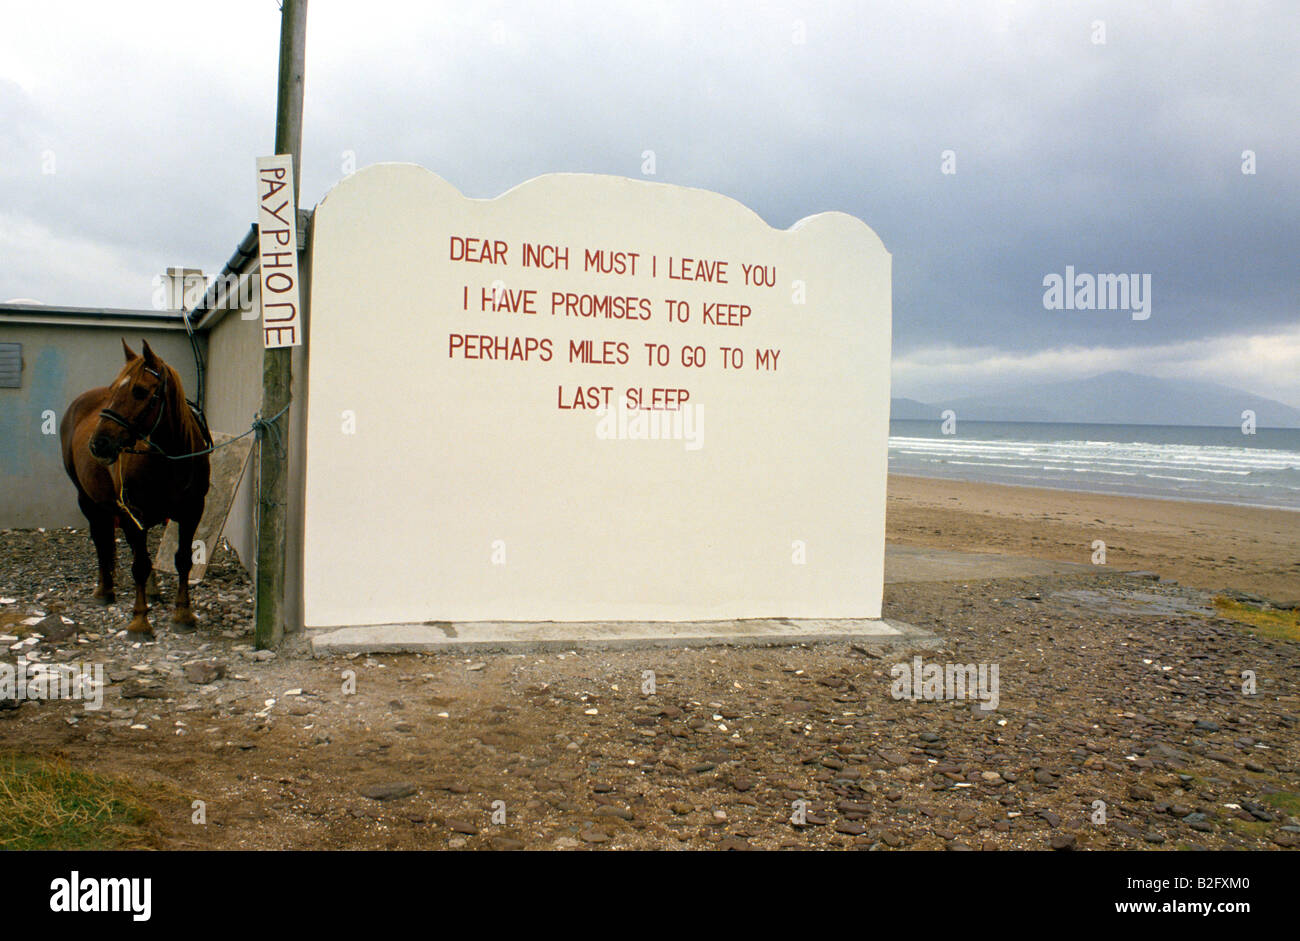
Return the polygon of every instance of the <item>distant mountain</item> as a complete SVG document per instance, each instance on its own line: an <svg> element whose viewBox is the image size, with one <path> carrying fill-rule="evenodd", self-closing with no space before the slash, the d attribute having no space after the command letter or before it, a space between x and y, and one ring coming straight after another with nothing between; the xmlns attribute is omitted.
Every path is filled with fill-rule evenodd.
<svg viewBox="0 0 1300 941"><path fill-rule="evenodd" d="M890 419L895 420L939 420L943 407L928 405L911 398L891 398L891 404Z"/></svg>
<svg viewBox="0 0 1300 941"><path fill-rule="evenodd" d="M997 393L959 398L929 407L908 399L894 399L890 416L896 419L937 419L942 409L951 408L960 420L993 421L1041 421L1127 424L1240 426L1242 411L1254 410L1258 427L1300 428L1300 409L1257 395L1210 382L1195 380L1165 379L1118 371L1081 379L1029 385Z"/></svg>

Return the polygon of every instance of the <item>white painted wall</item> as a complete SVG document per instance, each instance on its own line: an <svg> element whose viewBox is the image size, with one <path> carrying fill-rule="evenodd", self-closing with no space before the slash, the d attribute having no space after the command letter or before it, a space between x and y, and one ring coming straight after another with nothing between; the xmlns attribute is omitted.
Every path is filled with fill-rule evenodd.
<svg viewBox="0 0 1300 941"><path fill-rule="evenodd" d="M410 164L367 167L339 184L316 209L313 234L303 607L307 627L449 620L680 620L749 617L879 617L882 591L891 319L890 255L869 227L847 214L825 213L776 231L740 203L713 193L623 178L563 174L537 178L494 200L468 200L435 174ZM700 413L701 446L693 450L682 440L602 440L594 412L558 409L557 390L579 386L687 388ZM450 333L552 338L551 362L472 361L448 356ZM654 311L648 323L552 316L551 290L649 297ZM464 285L472 296L498 278L510 289L538 289L537 315L461 309ZM667 256L725 260L731 284L707 285L666 279ZM468 264L449 260L449 239L457 235L506 241L508 265ZM569 339L626 341L631 352L628 365L569 364ZM553 273L519 266L522 241L568 245L571 270ZM636 277L582 272L587 248L640 252ZM702 304L715 301L749 305L753 311L741 327L705 326ZM746 287L740 263L776 265L776 288ZM646 366L644 342L668 343L675 365ZM678 365L679 347L704 345L709 360L702 370ZM668 324L663 299L689 300L691 322ZM744 369L723 370L718 347L744 348ZM754 369L757 348L780 349L776 371ZM806 304L792 300L794 281L805 283ZM355 434L344 433L344 412L355 414ZM658 278L640 272L657 256Z"/></svg>

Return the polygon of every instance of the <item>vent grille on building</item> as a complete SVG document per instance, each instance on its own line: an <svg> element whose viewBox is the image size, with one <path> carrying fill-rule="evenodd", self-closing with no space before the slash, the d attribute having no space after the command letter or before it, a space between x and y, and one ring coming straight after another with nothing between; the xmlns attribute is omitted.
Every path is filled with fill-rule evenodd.
<svg viewBox="0 0 1300 941"><path fill-rule="evenodd" d="M21 388L22 361L22 344L5 342L0 344L0 388Z"/></svg>

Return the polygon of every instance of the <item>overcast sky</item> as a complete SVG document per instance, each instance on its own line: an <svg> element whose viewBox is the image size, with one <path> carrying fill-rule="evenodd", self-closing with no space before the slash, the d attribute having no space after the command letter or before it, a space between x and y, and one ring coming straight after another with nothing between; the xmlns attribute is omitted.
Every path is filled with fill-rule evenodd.
<svg viewBox="0 0 1300 941"><path fill-rule="evenodd" d="M1030 3L1026 2L876 3L405 3L312 0L308 22L302 202L314 205L344 173L346 162L413 161L433 169L470 196L489 197L543 172L585 171L641 177L643 150L656 151L656 180L711 189L741 200L778 228L828 208L854 213L874 228L894 256L894 393L934 401L1007 385L1118 369L1219 381L1300 406L1300 105L1300 16L1293 2ZM153 277L172 264L218 271L252 222L252 160L273 150L279 14L275 0L198 3L5 2L0 27L0 298L90 306L149 307ZM1150 274L1153 298L1149 320L1125 312L1045 310L1043 277L1071 265L1079 272ZM954 151L956 173L942 173L945 150ZM1253 151L1256 173L1243 173L1243 151Z"/></svg>

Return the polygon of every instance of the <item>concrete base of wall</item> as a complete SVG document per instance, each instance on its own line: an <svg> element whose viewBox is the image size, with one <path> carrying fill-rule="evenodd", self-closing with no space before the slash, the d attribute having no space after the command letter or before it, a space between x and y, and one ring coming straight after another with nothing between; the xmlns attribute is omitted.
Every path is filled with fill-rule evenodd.
<svg viewBox="0 0 1300 941"><path fill-rule="evenodd" d="M935 649L942 646L942 639L930 631L890 619L834 619L828 620L746 619L725 621L666 622L439 622L310 629L305 633L314 654L320 657L354 653L459 651L470 652L532 652L592 648L673 647L721 645L780 645L850 641L878 654L907 649ZM1079 573L1093 569L1089 565L1005 555L890 545L886 548L885 583L959 581Z"/></svg>
<svg viewBox="0 0 1300 941"><path fill-rule="evenodd" d="M889 619L841 619L827 620L749 619L725 621L668 622L431 622L427 624L379 625L308 630L313 655L321 657L353 653L437 652L442 651L529 653L578 649L710 646L715 645L782 645L852 641L875 653L906 649L935 649L943 644L938 636L928 631Z"/></svg>

